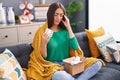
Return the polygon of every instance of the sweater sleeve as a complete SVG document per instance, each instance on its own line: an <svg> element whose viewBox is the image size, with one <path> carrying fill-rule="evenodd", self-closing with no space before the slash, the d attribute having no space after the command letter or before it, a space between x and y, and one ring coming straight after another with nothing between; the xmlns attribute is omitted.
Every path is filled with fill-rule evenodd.
<svg viewBox="0 0 120 80"><path fill-rule="evenodd" d="M74 50L78 49L78 42L76 38L77 37L74 37L69 39L70 48L72 48Z"/></svg>

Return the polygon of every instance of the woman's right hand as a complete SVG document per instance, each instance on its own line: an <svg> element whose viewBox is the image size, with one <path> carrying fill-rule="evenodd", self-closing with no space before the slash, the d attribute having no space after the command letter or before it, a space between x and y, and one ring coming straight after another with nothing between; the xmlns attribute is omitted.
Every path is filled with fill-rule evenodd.
<svg viewBox="0 0 120 80"><path fill-rule="evenodd" d="M42 36L42 45L47 45L48 41L49 41L50 37L47 33L44 33Z"/></svg>
<svg viewBox="0 0 120 80"><path fill-rule="evenodd" d="M42 38L41 53L43 57L46 57L47 55L47 44L50 39L50 37L47 33L43 33Z"/></svg>

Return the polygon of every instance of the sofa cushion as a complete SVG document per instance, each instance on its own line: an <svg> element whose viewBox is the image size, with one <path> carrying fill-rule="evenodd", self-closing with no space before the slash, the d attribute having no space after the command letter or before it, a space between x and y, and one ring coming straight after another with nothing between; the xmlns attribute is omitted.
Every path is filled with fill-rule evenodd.
<svg viewBox="0 0 120 80"><path fill-rule="evenodd" d="M84 54L86 57L90 57L91 55L89 47L88 40L86 33L87 32L78 32L80 33L75 33L75 35L82 50L83 50Z"/></svg>
<svg viewBox="0 0 120 80"><path fill-rule="evenodd" d="M111 44L106 46L107 50L111 56L114 62L119 63L120 63L120 54L118 46L117 48L117 43L115 44Z"/></svg>
<svg viewBox="0 0 120 80"><path fill-rule="evenodd" d="M3 71L3 77L2 75L3 78L9 80L7 79L12 80L26 80L26 76L20 65L13 54L9 49L5 49L5 51L0 54L0 69L4 70Z"/></svg>
<svg viewBox="0 0 120 80"><path fill-rule="evenodd" d="M109 33L105 33L107 34L97 37L94 38L94 39L101 53L105 60L105 61L110 62L112 62L112 58L107 50L106 46L112 44L116 44L116 42L112 35Z"/></svg>
<svg viewBox="0 0 120 80"><path fill-rule="evenodd" d="M20 45L15 45L13 46L0 48L0 53L1 53L6 49L4 48L8 48L14 55L20 64L22 68L27 68L28 67L27 63L28 65L29 56L33 49L30 44L18 44Z"/></svg>
<svg viewBox="0 0 120 80"><path fill-rule="evenodd" d="M99 49L98 49L96 44L93 38L96 37L101 36L105 34L104 29L101 27L95 30L89 30L85 29L85 31L87 34L88 39L89 43L89 47L91 52L91 56L96 58L100 56L100 52Z"/></svg>

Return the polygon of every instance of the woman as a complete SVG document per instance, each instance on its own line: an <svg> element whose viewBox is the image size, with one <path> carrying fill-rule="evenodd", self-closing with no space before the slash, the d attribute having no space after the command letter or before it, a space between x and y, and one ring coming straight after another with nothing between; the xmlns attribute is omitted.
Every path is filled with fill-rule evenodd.
<svg viewBox="0 0 120 80"><path fill-rule="evenodd" d="M29 79L42 80L79 80L87 80L94 76L97 72L101 69L102 63L101 64L102 61L95 58L86 58L85 61L85 71L81 74L77 74L79 75L72 76L64 70L64 62L63 64L62 60L68 58L70 54L74 55L78 54L77 55L83 56L83 53L79 46L76 38L75 37L70 25L69 20L66 15L65 10L62 4L58 2L56 3L51 4L48 10L47 15L47 19L48 19L46 23L42 28L38 29L34 38L34 41L32 45L34 49L30 56L30 60L29 63L27 73ZM47 28L51 30L50 34L49 32L48 34L46 31Z"/></svg>

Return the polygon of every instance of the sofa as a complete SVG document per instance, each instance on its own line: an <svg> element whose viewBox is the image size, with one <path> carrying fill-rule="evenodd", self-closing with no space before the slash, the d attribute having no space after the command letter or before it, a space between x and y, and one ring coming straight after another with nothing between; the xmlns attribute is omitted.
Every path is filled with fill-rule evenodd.
<svg viewBox="0 0 120 80"><path fill-rule="evenodd" d="M8 48L14 55L18 61L22 68L27 68L28 66L28 62L30 57L29 56L33 49L31 45L32 44L19 44L17 45L5 47L1 47L0 49L0 53L1 53L6 49L4 48ZM102 67L100 71L94 76L89 80L120 80L120 64L117 64L113 62L107 63L109 62L105 62L106 64L106 66ZM86 33L87 32L78 32L80 33L75 33L75 35L78 41L80 46L83 51L85 56L87 57L91 57L90 52L88 40ZM102 56L98 58L104 59L102 57Z"/></svg>

